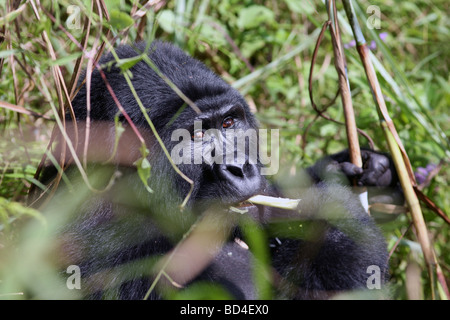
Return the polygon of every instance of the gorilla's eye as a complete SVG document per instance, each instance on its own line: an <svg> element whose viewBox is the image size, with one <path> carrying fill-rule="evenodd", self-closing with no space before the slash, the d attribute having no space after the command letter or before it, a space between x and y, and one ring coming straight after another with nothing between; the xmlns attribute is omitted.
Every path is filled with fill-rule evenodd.
<svg viewBox="0 0 450 320"><path fill-rule="evenodd" d="M234 123L234 122L233 118L229 117L225 119L224 118L222 125L223 128L227 128L231 127Z"/></svg>
<svg viewBox="0 0 450 320"><path fill-rule="evenodd" d="M202 139L204 135L204 132L201 130L197 130L192 134L192 138L195 139Z"/></svg>

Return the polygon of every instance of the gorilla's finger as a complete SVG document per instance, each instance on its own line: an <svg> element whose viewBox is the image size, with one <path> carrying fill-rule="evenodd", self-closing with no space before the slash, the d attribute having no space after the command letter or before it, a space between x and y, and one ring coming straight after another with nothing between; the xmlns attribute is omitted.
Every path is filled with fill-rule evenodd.
<svg viewBox="0 0 450 320"><path fill-rule="evenodd" d="M359 185L368 186L376 186L377 184L378 178L379 176L374 173L376 172L372 171L365 171L363 175L361 177L358 182Z"/></svg>
<svg viewBox="0 0 450 320"><path fill-rule="evenodd" d="M339 164L341 170L346 176L351 177L356 177L362 174L363 173L363 169L349 162L344 162Z"/></svg>

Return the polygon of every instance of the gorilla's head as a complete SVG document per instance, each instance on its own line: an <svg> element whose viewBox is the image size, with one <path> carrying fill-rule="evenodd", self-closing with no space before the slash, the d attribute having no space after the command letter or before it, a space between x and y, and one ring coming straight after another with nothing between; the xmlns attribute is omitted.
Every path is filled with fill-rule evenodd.
<svg viewBox="0 0 450 320"><path fill-rule="evenodd" d="M190 57L180 49L171 44L155 41L148 46L144 42L133 46L122 46L115 52L120 59L134 57L145 51L146 56L127 71L131 76L131 82L165 147L176 165L194 184L190 199L190 203L214 200L227 204L237 204L264 190L266 183L260 172L261 166L258 155L258 124L242 96L233 88L199 61ZM94 122L108 122L112 124L117 116L124 125L128 125L123 114L118 111L117 102L118 100L135 125L149 137L147 143L152 171L149 184L152 189L165 193L175 188L179 197L184 197L191 191L191 185L175 171L161 145L151 132L149 124L113 55L108 53L99 61L103 68L103 75L97 71L93 72L91 82L91 102L90 119ZM87 119L86 98L86 86L83 87L72 102L77 121ZM106 78L110 88L106 86L102 76ZM111 88L115 96L111 95Z"/></svg>

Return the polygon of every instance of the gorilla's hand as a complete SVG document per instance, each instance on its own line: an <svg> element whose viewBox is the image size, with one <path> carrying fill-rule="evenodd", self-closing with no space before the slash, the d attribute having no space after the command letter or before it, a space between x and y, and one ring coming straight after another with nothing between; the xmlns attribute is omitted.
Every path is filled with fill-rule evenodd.
<svg viewBox="0 0 450 320"><path fill-rule="evenodd" d="M386 154L367 149L361 149L361 154L364 167L360 168L350 162L349 151L345 150L339 153L323 158L307 170L316 183L323 181L351 185L354 183L359 186L365 186L369 187L369 202L377 202L403 204L403 194L400 187L398 177L392 159Z"/></svg>
<svg viewBox="0 0 450 320"><path fill-rule="evenodd" d="M338 163L338 166L345 175L352 181L356 181L358 186L370 186L385 187L394 186L398 183L398 178L391 158L387 155L366 149L362 149L361 154L363 165L362 169L349 162L349 155L348 150L329 157Z"/></svg>
<svg viewBox="0 0 450 320"><path fill-rule="evenodd" d="M372 186L383 187L396 186L398 179L392 160L388 155L367 149L361 149L361 154L364 167L360 168L350 162L349 151L345 150L341 152L324 158L319 161L313 166L307 169L316 182L323 181L331 181L338 182L342 184L348 184L355 181L358 186Z"/></svg>

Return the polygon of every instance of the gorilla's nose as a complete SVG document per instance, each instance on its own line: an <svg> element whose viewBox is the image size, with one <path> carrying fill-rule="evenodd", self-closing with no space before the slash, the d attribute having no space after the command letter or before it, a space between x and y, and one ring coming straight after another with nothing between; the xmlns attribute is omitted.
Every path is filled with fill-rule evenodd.
<svg viewBox="0 0 450 320"><path fill-rule="evenodd" d="M238 163L236 162L218 165L217 170L219 171L219 175L229 180L232 180L236 178L246 179L250 179L256 176L259 176L259 172L258 167L254 164L250 164L248 160L243 163Z"/></svg>
<svg viewBox="0 0 450 320"><path fill-rule="evenodd" d="M244 176L244 165L245 167L248 163L246 164L227 164L224 169L230 172L232 175L243 178Z"/></svg>
<svg viewBox="0 0 450 320"><path fill-rule="evenodd" d="M222 164L216 165L215 169L218 177L222 182L226 189L230 194L228 196L233 199L245 200L251 196L252 196L262 187L262 178L260 174L259 167L255 164L250 164L248 161L243 164L237 163Z"/></svg>

